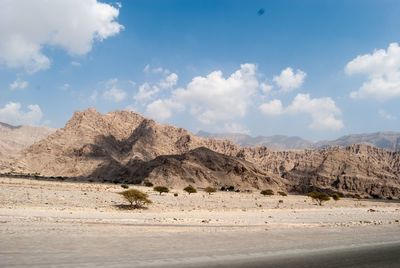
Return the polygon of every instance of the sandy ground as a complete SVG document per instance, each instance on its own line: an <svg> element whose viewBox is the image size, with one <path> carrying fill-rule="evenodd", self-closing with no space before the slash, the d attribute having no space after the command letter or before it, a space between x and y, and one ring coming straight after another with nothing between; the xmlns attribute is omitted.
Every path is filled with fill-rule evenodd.
<svg viewBox="0 0 400 268"><path fill-rule="evenodd" d="M257 192L244 193L219 192L209 195L201 191L190 195L179 189L173 189L170 193L161 195L145 187L132 187L147 192L154 203L144 210L125 210L118 207L126 202L117 193L124 190L120 185L85 183L55 182L18 179L0 178L0 267L75 267L79 266L94 267L128 267L177 266L188 267L188 264L220 261L226 259L252 259L273 254L308 252L317 250L347 247L356 247L400 242L400 203L366 200L345 199L327 202L322 206L316 206L309 197L295 195L264 197ZM172 193L178 193L177 198Z"/></svg>

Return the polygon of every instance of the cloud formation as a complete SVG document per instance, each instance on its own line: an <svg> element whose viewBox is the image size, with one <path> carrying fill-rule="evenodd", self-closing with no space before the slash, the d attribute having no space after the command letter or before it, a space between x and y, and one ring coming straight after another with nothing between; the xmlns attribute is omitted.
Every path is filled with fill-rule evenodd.
<svg viewBox="0 0 400 268"><path fill-rule="evenodd" d="M102 97L106 100L115 102L119 102L124 101L127 95L126 92L118 87L118 80L116 79L110 79L110 80L106 82L106 87L107 89L103 92ZM91 94L93 95L90 97L92 100L92 96L96 96L94 99L97 97L97 92L96 95Z"/></svg>
<svg viewBox="0 0 400 268"><path fill-rule="evenodd" d="M43 116L43 114L39 105L28 105L26 111L22 110L22 105L17 102L8 102L4 107L0 108L0 121L14 126L21 125L35 125L39 124Z"/></svg>
<svg viewBox="0 0 400 268"><path fill-rule="evenodd" d="M383 109L381 109L378 111L378 115L382 118L386 120L396 120L397 118L397 117L386 111Z"/></svg>
<svg viewBox="0 0 400 268"><path fill-rule="evenodd" d="M294 72L292 68L290 67L285 68L287 69L282 70L282 71L279 76L274 76L273 80L276 84L282 91L287 92L298 88L302 86L304 82L306 77L306 73L299 69Z"/></svg>
<svg viewBox="0 0 400 268"><path fill-rule="evenodd" d="M297 115L302 113L311 116L312 121L309 126L311 129L322 130L341 130L344 126L342 121L338 116L342 115L340 110L332 99L328 97L322 98L311 98L309 94L297 94L293 101L288 106L284 108L280 100L273 100L269 102L264 103L259 106L260 111L265 115L270 116L277 116L283 114Z"/></svg>
<svg viewBox="0 0 400 268"><path fill-rule="evenodd" d="M177 84L178 80L178 75L175 73L169 73L169 70L168 73L164 73L165 78L164 76L158 83L153 84L148 82L146 82L139 86L138 91L134 96L134 99L139 102L146 102L151 100L162 90L167 89L171 89Z"/></svg>
<svg viewBox="0 0 400 268"><path fill-rule="evenodd" d="M124 27L115 21L119 14L119 9L106 3L102 3L96 0L59 0L55 1L39 0L34 1L28 0L14 0L12 1L2 1L0 12L0 64L13 68L22 68L32 73L49 68L51 61L43 52L44 46L56 46L62 48L72 55L83 55L87 53L91 50L93 42L97 40L101 41L116 34L118 34Z"/></svg>
<svg viewBox="0 0 400 268"><path fill-rule="evenodd" d="M200 122L205 125L211 125L219 123L230 123L237 118L245 116L251 103L251 98L256 94L259 89L259 85L256 74L256 64L242 64L239 69L226 78L223 75L221 71L216 71L212 72L205 77L201 76L194 77L185 88L181 88L174 90L169 98L165 99L159 99L151 103L147 108L147 114L158 119L168 119L177 108L181 110L186 109Z"/></svg>
<svg viewBox="0 0 400 268"><path fill-rule="evenodd" d="M391 43L386 50L384 49L375 50L372 54L359 55L348 63L345 68L345 72L349 75L362 74L367 76L367 79L357 91L351 92L350 96L353 98L370 98L384 100L396 97L400 97L400 48L398 43Z"/></svg>
<svg viewBox="0 0 400 268"><path fill-rule="evenodd" d="M14 90L20 89L24 89L28 87L29 85L29 83L28 82L23 80L19 78L17 78L14 82L9 85L9 89Z"/></svg>
<svg viewBox="0 0 400 268"><path fill-rule="evenodd" d="M270 116L279 115L283 113L283 106L281 101L276 99L261 104L259 108L262 113Z"/></svg>

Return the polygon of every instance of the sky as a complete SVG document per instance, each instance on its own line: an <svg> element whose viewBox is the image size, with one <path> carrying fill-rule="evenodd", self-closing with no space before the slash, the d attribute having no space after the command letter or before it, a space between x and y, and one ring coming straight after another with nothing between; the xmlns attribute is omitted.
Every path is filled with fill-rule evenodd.
<svg viewBox="0 0 400 268"><path fill-rule="evenodd" d="M332 139L346 134L382 131L400 131L400 0L289 0L273 1L205 0L132 0L118 1L92 0L0 0L0 121L14 125L46 125L52 127L63 127L74 112L93 107L103 113L119 110L132 110L157 121L185 128L195 133L199 131L247 133L253 136L278 134L303 137L312 140Z"/></svg>

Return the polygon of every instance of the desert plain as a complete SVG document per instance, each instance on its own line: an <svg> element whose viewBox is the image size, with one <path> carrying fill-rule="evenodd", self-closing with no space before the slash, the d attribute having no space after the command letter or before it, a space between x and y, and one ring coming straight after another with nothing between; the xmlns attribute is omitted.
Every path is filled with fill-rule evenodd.
<svg viewBox="0 0 400 268"><path fill-rule="evenodd" d="M209 194L201 190L190 195L181 189L170 189L169 193L158 194L150 187L130 185L131 189L138 189L148 194L153 203L145 209L127 209L127 203L118 193L124 190L119 184L90 183L8 178L0 178L0 267L217 267L293 267L295 261L298 267L315 267L307 259L307 266L302 266L298 259L308 256L327 263L323 267L338 267L336 261L347 260L339 257L354 251L371 250L370 257L378 256L379 248L390 246L397 250L400 243L400 203L395 200L383 200L342 198L339 202L331 200L320 206L305 195L271 196L262 196L259 191L247 192L218 192ZM351 266L352 258L346 258L350 261L349 266L340 263L341 267L395 267L385 263L379 264L380 259L369 260L366 266ZM383 250L386 255L391 251Z"/></svg>

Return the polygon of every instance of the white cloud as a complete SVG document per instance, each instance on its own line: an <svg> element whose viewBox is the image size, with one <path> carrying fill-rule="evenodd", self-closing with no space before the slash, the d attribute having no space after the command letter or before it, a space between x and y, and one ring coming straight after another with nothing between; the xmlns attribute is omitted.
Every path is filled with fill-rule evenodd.
<svg viewBox="0 0 400 268"><path fill-rule="evenodd" d="M98 91L96 90L94 90L90 96L89 99L91 102L96 102L97 100L98 95Z"/></svg>
<svg viewBox="0 0 400 268"><path fill-rule="evenodd" d="M2 1L0 12L0 63L12 68L18 68L23 67L29 72L34 72L48 68L52 62L43 52L44 46L55 46L63 48L69 53L73 55L84 55L90 51L95 40L100 41L117 34L124 28L114 20L119 16L119 9L108 4L99 2L96 0L59 0L55 1L39 0L34 1L28 0L15 0L11 1Z"/></svg>
<svg viewBox="0 0 400 268"><path fill-rule="evenodd" d="M161 90L174 88L173 87L177 84L178 79L178 75L175 73L170 73L160 80L157 84L153 84L146 82L139 86L138 91L134 96L134 100L141 102L147 102L153 99Z"/></svg>
<svg viewBox="0 0 400 268"><path fill-rule="evenodd" d="M250 130L248 129L244 126L240 124L233 122L229 123L226 123L221 130L221 131L231 133L249 134L250 134Z"/></svg>
<svg viewBox="0 0 400 268"><path fill-rule="evenodd" d="M273 87L273 86L266 82L264 82L260 84L260 88L263 93L266 94L270 93L272 91Z"/></svg>
<svg viewBox="0 0 400 268"><path fill-rule="evenodd" d="M106 100L117 102L119 102L123 101L126 97L127 96L126 92L118 87L118 80L116 79L110 79L110 80L106 82L106 85L107 89L103 92L102 97Z"/></svg>
<svg viewBox="0 0 400 268"><path fill-rule="evenodd" d="M214 71L204 77L200 76L193 78L185 88L181 88L174 90L169 98L163 99L158 99L149 104L146 110L148 114L158 119L163 120L170 118L174 112L187 110L202 124L215 127L221 129L221 125L227 128L235 124L235 119L245 116L249 107L252 103L252 98L258 93L259 87L256 72L256 65L252 64L242 64L240 68L225 79L221 71ZM245 131L242 126L240 131Z"/></svg>
<svg viewBox="0 0 400 268"><path fill-rule="evenodd" d="M23 80L19 78L17 78L14 82L9 85L9 87L11 90L24 89L28 87L29 85L29 83L28 82Z"/></svg>
<svg viewBox="0 0 400 268"><path fill-rule="evenodd" d="M173 113L174 110L181 110L183 109L183 105L179 103L169 99L164 100L158 99L149 104L146 109L146 114L155 119L163 121L171 117Z"/></svg>
<svg viewBox="0 0 400 268"><path fill-rule="evenodd" d="M178 75L176 73L172 73L170 74L159 82L159 84L160 88L164 89L168 89L171 88L177 84L178 79Z"/></svg>
<svg viewBox="0 0 400 268"><path fill-rule="evenodd" d="M152 67L148 64L144 67L143 72L148 74L152 73L157 74L162 74L166 75L170 74L170 71L167 69L160 67L152 68L154 67Z"/></svg>
<svg viewBox="0 0 400 268"><path fill-rule="evenodd" d="M75 67L80 67L81 65L81 63L76 61L71 61L71 63L70 64Z"/></svg>
<svg viewBox="0 0 400 268"><path fill-rule="evenodd" d="M309 127L313 129L326 130L340 130L344 125L341 119L337 118L341 113L340 109L336 105L336 104L332 99L328 97L322 98L311 98L309 94L297 94L292 103L285 108L284 109L280 100L273 100L269 102L262 104L259 108L263 114L271 116L275 116L283 114L289 114L296 115L302 113L307 114L311 116L312 122Z"/></svg>
<svg viewBox="0 0 400 268"><path fill-rule="evenodd" d="M340 110L332 99L328 97L322 98L315 98L311 99L309 94L298 94L290 105L286 108L286 112L293 114L304 113L308 114L312 117L312 122L310 126L313 129L323 129L340 130L344 126L342 121L336 117L341 114Z"/></svg>
<svg viewBox="0 0 400 268"><path fill-rule="evenodd" d="M174 91L173 95L173 99L190 109L191 114L195 116L202 124L214 124L221 121L232 120L238 117L244 117L251 103L252 97L257 93L259 85L256 75L256 65L252 64L242 64L239 70L236 71L227 78L224 78L221 71L215 71L209 74L205 77L200 76L193 78L186 88Z"/></svg>
<svg viewBox="0 0 400 268"><path fill-rule="evenodd" d="M69 91L71 89L71 85L68 83L64 83L61 87L60 85L60 89L64 91Z"/></svg>
<svg viewBox="0 0 400 268"><path fill-rule="evenodd" d="M259 108L263 114L267 115L271 115L273 116L282 114L283 110L282 102L280 100L274 99L276 100L270 100L272 101L261 104Z"/></svg>
<svg viewBox="0 0 400 268"><path fill-rule="evenodd" d="M378 112L378 115L382 118L388 120L395 120L397 119L396 116L393 115L386 111L382 109L381 108Z"/></svg>
<svg viewBox="0 0 400 268"><path fill-rule="evenodd" d="M391 43L387 49L388 50L382 49L376 50L372 53L358 56L346 65L345 70L348 75L363 74L367 76L367 79L357 91L351 92L350 96L353 98L373 98L383 100L396 97L400 97L400 46L396 43Z"/></svg>
<svg viewBox="0 0 400 268"><path fill-rule="evenodd" d="M9 102L2 108L0 108L0 122L7 123L13 125L35 125L39 124L43 116L43 114L39 105L27 105L27 111L23 111L20 103L13 102Z"/></svg>
<svg viewBox="0 0 400 268"><path fill-rule="evenodd" d="M288 67L288 68L284 69L279 76L274 76L273 80L282 91L287 92L297 88L301 87L304 82L306 77L306 73L299 69L294 72L292 68Z"/></svg>
<svg viewBox="0 0 400 268"><path fill-rule="evenodd" d="M149 84L151 83L146 82L139 86L138 91L134 96L134 98L136 101L143 102L151 100L159 91L160 90L158 86L154 85Z"/></svg>

